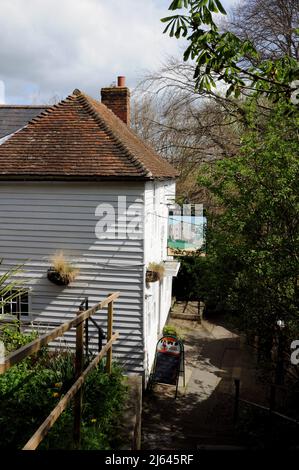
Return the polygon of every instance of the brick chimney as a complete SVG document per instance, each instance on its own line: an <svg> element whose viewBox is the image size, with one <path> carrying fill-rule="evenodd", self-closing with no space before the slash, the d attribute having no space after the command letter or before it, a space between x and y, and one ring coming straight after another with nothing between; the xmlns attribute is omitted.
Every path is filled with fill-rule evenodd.
<svg viewBox="0 0 299 470"><path fill-rule="evenodd" d="M125 124L130 125L130 91L125 85L125 77L119 75L117 82L117 86L113 87L107 87L101 89L101 101L121 119Z"/></svg>

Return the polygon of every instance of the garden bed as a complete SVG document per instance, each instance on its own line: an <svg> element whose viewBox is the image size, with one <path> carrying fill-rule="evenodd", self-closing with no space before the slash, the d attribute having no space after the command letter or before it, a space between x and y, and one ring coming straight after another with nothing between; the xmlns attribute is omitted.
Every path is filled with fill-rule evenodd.
<svg viewBox="0 0 299 470"><path fill-rule="evenodd" d="M10 369L4 374L0 376L0 449L21 449L43 421L74 382L74 355L69 351L63 351L49 352L45 347L39 353L24 360ZM125 404L127 392L121 368L114 364L110 376L105 371L103 362L87 376L83 391L81 449L88 450L103 450L116 449L120 445L119 438L115 430L121 418ZM39 447L39 449L73 449L73 419L72 406L69 406L62 414ZM8 352L32 340L37 334L22 334L6 326L2 331L1 337Z"/></svg>

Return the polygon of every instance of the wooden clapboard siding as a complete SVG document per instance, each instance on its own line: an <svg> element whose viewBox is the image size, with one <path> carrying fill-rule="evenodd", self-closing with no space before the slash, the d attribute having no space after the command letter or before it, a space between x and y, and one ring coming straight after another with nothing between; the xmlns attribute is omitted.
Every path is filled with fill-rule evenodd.
<svg viewBox="0 0 299 470"><path fill-rule="evenodd" d="M120 332L119 340L113 348L114 354L124 363L129 371L141 372L143 368L143 302L144 254L143 237L137 240L126 239L126 227L123 222L115 226L120 232L120 239L98 239L95 234L95 226L99 219L95 214L96 207L102 203L112 204L117 215L117 196L127 196L127 205L139 205L143 208L144 198L144 183L57 183L8 183L0 182L0 256L3 260L1 272L17 264L24 263L22 279L26 279L31 289L31 318L40 330L50 328L74 316L81 301L87 296L91 307L111 292L120 291L120 297L115 303L114 330ZM49 259L54 252L61 250L80 268L80 276L68 287L56 286L47 280L47 270L50 265ZM106 331L107 313L103 311L95 315ZM97 345L96 329L90 324L91 343L96 349ZM70 344L74 344L74 335L69 331L64 337ZM128 218L135 213L134 207L128 214Z"/></svg>
<svg viewBox="0 0 299 470"><path fill-rule="evenodd" d="M145 235L144 242L144 263L146 267L151 262L160 262L167 259L168 210L166 203L170 192L174 194L175 188L175 183L171 180L159 182L149 182L145 183L144 202L145 214L144 231ZM148 375L154 360L156 343L158 336L161 332L168 315L171 303L172 278L164 277L161 282L150 283L148 287L145 284L144 317L144 337L146 356L145 360L146 366L146 374Z"/></svg>

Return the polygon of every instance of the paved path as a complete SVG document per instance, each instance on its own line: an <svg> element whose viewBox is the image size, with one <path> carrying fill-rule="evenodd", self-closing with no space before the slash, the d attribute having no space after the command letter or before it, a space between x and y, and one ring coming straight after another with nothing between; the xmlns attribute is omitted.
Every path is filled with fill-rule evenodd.
<svg viewBox="0 0 299 470"><path fill-rule="evenodd" d="M176 325L183 331L185 338L186 385L185 389L181 379L177 400L174 399L175 387L166 385L155 385L152 393L146 392L144 397L142 423L142 448L168 450L197 448L201 446L217 445L228 446L240 445L233 426L233 411L234 377L241 378L241 391L246 391L246 398L251 400L256 392L254 359L251 352L240 346L240 341L239 337L222 327L217 325L205 324L205 328L195 321L173 319L169 322Z"/></svg>

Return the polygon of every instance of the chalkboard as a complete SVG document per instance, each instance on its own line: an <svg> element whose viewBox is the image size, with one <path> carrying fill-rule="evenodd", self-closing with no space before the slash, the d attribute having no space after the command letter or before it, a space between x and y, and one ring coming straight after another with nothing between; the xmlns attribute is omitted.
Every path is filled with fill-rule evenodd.
<svg viewBox="0 0 299 470"><path fill-rule="evenodd" d="M172 385L176 385L177 377L179 371L180 365L180 356L173 356L166 353L157 353L155 368L153 379L156 382L168 384Z"/></svg>
<svg viewBox="0 0 299 470"><path fill-rule="evenodd" d="M153 373L151 374L150 387L155 383L162 383L176 386L176 394L177 396L177 391L179 375L182 367L184 373L184 352L183 343L175 336L168 335L161 338L158 342L156 348L156 352Z"/></svg>

